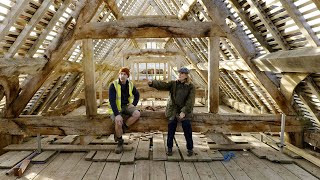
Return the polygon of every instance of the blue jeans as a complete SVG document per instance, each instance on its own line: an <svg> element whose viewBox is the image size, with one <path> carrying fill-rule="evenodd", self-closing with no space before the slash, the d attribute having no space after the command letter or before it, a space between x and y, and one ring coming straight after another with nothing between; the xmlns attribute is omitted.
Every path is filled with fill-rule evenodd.
<svg viewBox="0 0 320 180"><path fill-rule="evenodd" d="M192 150L193 149L193 145L192 132L191 121L188 119L184 119L186 120L181 121L183 130L184 131L184 135L186 140L186 146L188 150ZM170 118L168 124L168 131L167 142L167 146L168 148L172 148L173 146L173 141L176 130L177 125L178 121L176 117L172 117L174 118Z"/></svg>

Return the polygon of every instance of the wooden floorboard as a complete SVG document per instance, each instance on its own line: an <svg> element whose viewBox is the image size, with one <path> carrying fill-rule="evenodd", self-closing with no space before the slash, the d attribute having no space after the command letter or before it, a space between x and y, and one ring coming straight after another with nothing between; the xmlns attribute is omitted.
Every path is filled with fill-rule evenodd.
<svg viewBox="0 0 320 180"><path fill-rule="evenodd" d="M150 146L150 138L159 136L158 146L160 150L155 146L151 149L163 153L166 146L166 133L152 132L154 133L127 134L127 139L131 142L132 150L119 154L115 154L113 150L108 151L106 150L94 153L88 151L76 152L58 152L46 161L36 164L30 164L24 173L22 179L53 179L73 180L84 179L102 179L111 180L118 179L143 180L148 179L155 180L178 179L185 180L190 179L194 180L199 179L204 180L209 179L216 180L214 179L264 180L268 179L272 180L285 179L283 180L318 179L319 175L319 168L302 159L300 160L295 159L295 164L285 164L275 163L265 159L260 159L249 151L233 151L235 155L228 161L223 161L223 155L218 151L214 151L206 147L206 140L202 134L194 134L195 153L199 153L191 157L191 161L186 155L186 145L184 137L182 133L177 133L176 138L178 145L175 154L179 155L180 160L176 161L166 160L153 160L152 155L149 150ZM1 163L18 155L20 151L10 151L0 157ZM7 176L4 173L9 169L0 169L0 178L5 180L16 179L15 175ZM209 156L208 163L202 158L207 156ZM253 145L261 145L261 142L254 142ZM185 155L184 160L180 157L180 153ZM243 141L242 136L237 139ZM205 152L205 156L199 154ZM89 159L87 154L91 154ZM245 140L251 139L244 137ZM90 159L96 157L96 160Z"/></svg>
<svg viewBox="0 0 320 180"><path fill-rule="evenodd" d="M166 177L168 179L183 180L183 177L181 172L180 167L178 162L170 162L166 161L165 163Z"/></svg>
<svg viewBox="0 0 320 180"><path fill-rule="evenodd" d="M150 176L150 161L146 160L139 160L137 161L136 161L135 165L134 176L134 180L148 180Z"/></svg>

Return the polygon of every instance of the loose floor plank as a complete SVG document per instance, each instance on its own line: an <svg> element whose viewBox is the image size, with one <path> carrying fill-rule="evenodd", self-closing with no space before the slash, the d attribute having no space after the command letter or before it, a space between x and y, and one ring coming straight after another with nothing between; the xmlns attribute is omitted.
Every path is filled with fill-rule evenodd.
<svg viewBox="0 0 320 180"><path fill-rule="evenodd" d="M209 133L207 134L206 135L206 136L217 144L225 145L230 144L236 144L231 140L227 137L227 136L222 133Z"/></svg>
<svg viewBox="0 0 320 180"><path fill-rule="evenodd" d="M319 179L315 177L311 174L306 171L300 167L294 164L284 164L282 165L290 171L297 176L302 179L315 180Z"/></svg>
<svg viewBox="0 0 320 180"><path fill-rule="evenodd" d="M150 141L148 140L149 141L144 141L140 139L139 142L137 149L136 156L135 154L135 159L140 160L144 160L149 159L150 145Z"/></svg>
<svg viewBox="0 0 320 180"><path fill-rule="evenodd" d="M208 163L210 167L217 179L232 180L233 180L233 178L223 164L219 161L211 161L213 162L208 162Z"/></svg>
<svg viewBox="0 0 320 180"><path fill-rule="evenodd" d="M186 143L184 135L180 134L176 134L175 137L175 139L177 143L181 153L182 157L184 161L197 161L197 157L195 155L189 156L187 156L187 152Z"/></svg>
<svg viewBox="0 0 320 180"><path fill-rule="evenodd" d="M167 156L167 160L170 161L180 161L182 160L182 156L181 158L179 150L178 148L176 144L177 143L173 143L173 149L172 147L173 155L171 156ZM165 147L166 153L167 151L167 134L165 134L163 135Z"/></svg>
<svg viewBox="0 0 320 180"><path fill-rule="evenodd" d="M184 180L200 180L200 178L195 167L193 163L189 162L179 162L180 167L182 174Z"/></svg>
<svg viewBox="0 0 320 180"><path fill-rule="evenodd" d="M194 162L195 167L199 176L201 180L217 180L217 179L213 172L208 164L209 163L203 162Z"/></svg>
<svg viewBox="0 0 320 180"><path fill-rule="evenodd" d="M25 171L20 179L22 179L26 180L33 179L41 172L45 169L46 169L49 164L51 164L51 162L60 154L58 153L56 154L44 164L31 164L31 166Z"/></svg>
<svg viewBox="0 0 320 180"><path fill-rule="evenodd" d="M28 156L33 152L31 151L23 151L19 152L13 156L0 163L0 168L11 168L18 163Z"/></svg>
<svg viewBox="0 0 320 180"><path fill-rule="evenodd" d="M183 180L183 177L181 172L180 167L178 162L171 162L165 161L165 166L167 179Z"/></svg>
<svg viewBox="0 0 320 180"><path fill-rule="evenodd" d="M44 151L42 152L38 155L33 158L32 158L31 162L34 163L44 163L46 162L53 156L58 152L56 151Z"/></svg>
<svg viewBox="0 0 320 180"><path fill-rule="evenodd" d="M262 180L266 180L269 179L265 176L252 165L244 156L248 155L247 154L247 152L241 151L237 151L233 153L235 153L236 157L233 158L233 159L242 170L252 179Z"/></svg>
<svg viewBox="0 0 320 180"><path fill-rule="evenodd" d="M166 180L166 174L165 165L165 161L150 161L150 180Z"/></svg>
<svg viewBox="0 0 320 180"><path fill-rule="evenodd" d="M131 180L133 179L134 165L132 164L128 164L124 165L121 165L117 176L117 180Z"/></svg>
<svg viewBox="0 0 320 180"><path fill-rule="evenodd" d="M5 161L13 156L14 156L18 153L20 152L18 151L11 151L7 152L1 155L0 158L0 162L4 162Z"/></svg>
<svg viewBox="0 0 320 180"><path fill-rule="evenodd" d="M98 151L90 151L90 152L86 154L85 159L85 160L90 161L91 161L93 157L94 157L97 152Z"/></svg>
<svg viewBox="0 0 320 180"><path fill-rule="evenodd" d="M78 151L78 152L87 151L109 150L114 150L116 147L116 145L67 145L63 144L59 145L55 144L56 145L44 145L40 148L42 148L42 150L47 151L53 150L54 151L69 151L73 152ZM37 150L38 147L36 145L20 144L11 144L2 149L5 149L3 150L16 151L24 151ZM131 144L129 145L124 145L124 151L130 151L132 150L132 146Z"/></svg>
<svg viewBox="0 0 320 180"><path fill-rule="evenodd" d="M106 161L107 158L110 153L110 151L108 150L106 151L97 151L97 152L93 158L92 157L92 161L97 162L101 162Z"/></svg>
<svg viewBox="0 0 320 180"><path fill-rule="evenodd" d="M213 161L219 161L224 160L224 158L222 154L217 150L214 150L210 149L209 151L208 149L208 154Z"/></svg>
<svg viewBox="0 0 320 180"><path fill-rule="evenodd" d="M82 180L95 180L99 179L100 176L103 170L106 163L107 162L93 162L88 170Z"/></svg>
<svg viewBox="0 0 320 180"><path fill-rule="evenodd" d="M100 176L99 180L112 180L116 179L119 169L120 165L117 161L117 163L115 162L107 162L105 165L103 170Z"/></svg>
<svg viewBox="0 0 320 180"><path fill-rule="evenodd" d="M207 144L203 139L204 138L200 138L199 135L193 135L194 148L193 150L196 156L198 161L202 161L206 162L208 161L212 161L211 157L209 156L208 152L210 149Z"/></svg>
<svg viewBox="0 0 320 180"><path fill-rule="evenodd" d="M163 136L162 132L161 134L154 134L153 137L153 160L167 160L167 157L165 147Z"/></svg>
<svg viewBox="0 0 320 180"><path fill-rule="evenodd" d="M132 145L133 149L132 151L127 151L123 152L123 154L120 160L120 164L133 164L135 159L135 155L137 150L138 142L138 140L134 140L136 141L133 141Z"/></svg>
<svg viewBox="0 0 320 180"><path fill-rule="evenodd" d="M52 143L56 144L70 144L75 141L78 136L79 135L67 135L69 136L65 136L64 138L57 140Z"/></svg>
<svg viewBox="0 0 320 180"><path fill-rule="evenodd" d="M109 162L120 162L121 158L122 158L123 152L122 152L118 154L116 154L114 150L111 150L109 156L108 156L106 161Z"/></svg>
<svg viewBox="0 0 320 180"><path fill-rule="evenodd" d="M134 180L147 180L149 179L150 167L150 161L148 160L140 160L136 161L136 163L134 173Z"/></svg>

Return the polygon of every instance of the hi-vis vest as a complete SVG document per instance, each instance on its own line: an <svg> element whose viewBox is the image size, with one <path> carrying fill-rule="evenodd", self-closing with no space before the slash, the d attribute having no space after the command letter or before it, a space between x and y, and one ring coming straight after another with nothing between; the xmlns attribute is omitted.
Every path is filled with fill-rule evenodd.
<svg viewBox="0 0 320 180"><path fill-rule="evenodd" d="M119 79L118 79L114 81L113 82L116 92L116 104L119 111L120 113L121 109L121 85L119 83ZM134 97L132 93L133 89L133 84L130 80L129 82L129 96L128 101L129 99L129 104L132 104L133 102Z"/></svg>

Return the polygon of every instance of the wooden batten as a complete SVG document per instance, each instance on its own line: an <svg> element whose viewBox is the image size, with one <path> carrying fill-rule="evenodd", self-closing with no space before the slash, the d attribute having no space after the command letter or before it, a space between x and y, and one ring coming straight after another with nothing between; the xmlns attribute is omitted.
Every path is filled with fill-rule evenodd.
<svg viewBox="0 0 320 180"><path fill-rule="evenodd" d="M38 116L20 116L19 118L7 119L2 119L0 122L0 134L25 135L36 135L37 133L44 134L67 135L107 135L113 133L113 126L109 115L97 115L92 117L80 116L54 116L50 117ZM195 113L192 122L192 127L194 132L208 132L206 131L215 132L279 132L281 125L281 115L243 115L239 116L238 114L232 115L204 113ZM154 130L167 131L167 119L164 112L142 112L139 121L128 129L133 132L145 132ZM305 126L299 121L299 117L295 116L286 116L286 132L301 132Z"/></svg>

